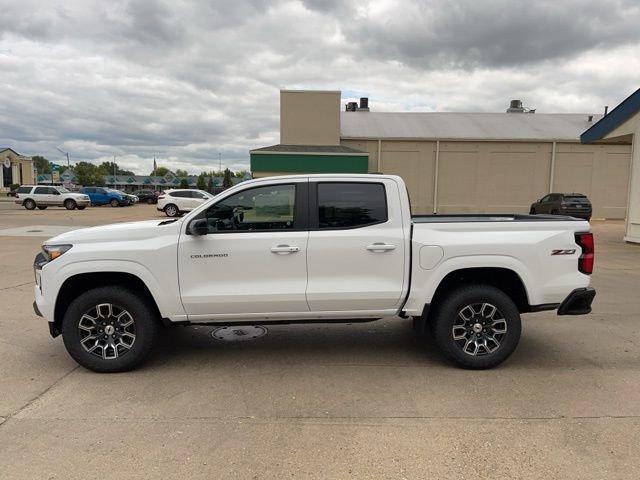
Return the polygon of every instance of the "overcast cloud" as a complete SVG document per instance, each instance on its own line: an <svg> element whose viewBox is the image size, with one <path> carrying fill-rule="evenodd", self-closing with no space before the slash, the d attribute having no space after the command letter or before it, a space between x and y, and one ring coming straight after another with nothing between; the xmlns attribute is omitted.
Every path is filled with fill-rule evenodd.
<svg viewBox="0 0 640 480"><path fill-rule="evenodd" d="M151 170L154 155L160 165L197 172L217 168L219 151L224 165L235 169L248 168L249 149L278 143L279 88L340 89L344 102L366 94L375 111L504 111L510 98L519 98L540 112L601 112L604 105L614 106L640 86L640 4L635 0L480 1L476 0L396 1L387 0L343 2L339 0L273 1L85 0L0 0L3 21L0 31L0 144L28 155L41 154L52 160L62 160L56 146L69 151L73 160L104 161L116 155L120 164L144 175Z"/></svg>

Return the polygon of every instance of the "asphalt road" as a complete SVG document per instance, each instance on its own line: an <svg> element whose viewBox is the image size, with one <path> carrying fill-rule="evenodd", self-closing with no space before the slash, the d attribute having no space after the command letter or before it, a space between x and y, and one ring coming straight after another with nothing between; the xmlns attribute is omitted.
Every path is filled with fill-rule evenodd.
<svg viewBox="0 0 640 480"><path fill-rule="evenodd" d="M126 374L98 375L77 366L67 355L60 338L51 339L44 321L31 312L33 277L31 263L45 234L56 229L159 217L153 206L103 207L71 212L62 209L28 212L3 202L0 206L0 448L0 479L89 478L325 478L454 479L529 478L631 479L640 477L640 266L640 246L622 243L622 222L594 222L597 254L593 283L598 291L592 315L584 317L558 317L549 312L524 316L523 337L516 353L498 369L478 372L457 369L443 361L431 345L414 340L409 322L389 319L367 324L274 326L260 339L239 343L223 343L213 339L209 327L174 328L166 332L153 359L142 368Z"/></svg>

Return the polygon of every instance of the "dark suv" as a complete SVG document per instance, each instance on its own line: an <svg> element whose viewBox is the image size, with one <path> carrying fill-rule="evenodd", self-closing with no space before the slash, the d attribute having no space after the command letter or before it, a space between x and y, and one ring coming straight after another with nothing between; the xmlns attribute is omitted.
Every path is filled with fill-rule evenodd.
<svg viewBox="0 0 640 480"><path fill-rule="evenodd" d="M531 205L530 214L541 214L564 215L590 220L592 213L592 205L585 195L578 193L552 193L543 197L539 200Z"/></svg>
<svg viewBox="0 0 640 480"><path fill-rule="evenodd" d="M138 190L132 193L139 198L139 202L141 203L156 204L158 195L154 190L148 189Z"/></svg>

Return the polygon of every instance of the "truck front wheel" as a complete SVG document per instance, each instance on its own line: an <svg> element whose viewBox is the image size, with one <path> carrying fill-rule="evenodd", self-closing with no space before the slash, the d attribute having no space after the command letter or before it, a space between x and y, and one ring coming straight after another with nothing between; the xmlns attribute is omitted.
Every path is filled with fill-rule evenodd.
<svg viewBox="0 0 640 480"><path fill-rule="evenodd" d="M143 298L121 287L109 286L92 289L82 294L72 301L63 317L62 334L65 347L74 360L86 368L98 372L119 372L131 370L143 362L150 354L158 334L159 323L154 308Z"/></svg>
<svg viewBox="0 0 640 480"><path fill-rule="evenodd" d="M436 308L434 323L435 342L443 353L461 367L472 369L486 369L496 366L508 358L516 348L521 334L521 322L519 312L513 301L502 291L492 286L480 285L470 285L458 289L450 293Z"/></svg>

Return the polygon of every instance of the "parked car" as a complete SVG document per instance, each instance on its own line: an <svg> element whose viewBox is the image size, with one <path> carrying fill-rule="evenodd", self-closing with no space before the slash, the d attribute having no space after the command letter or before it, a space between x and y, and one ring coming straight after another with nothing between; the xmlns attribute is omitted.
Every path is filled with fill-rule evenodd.
<svg viewBox="0 0 640 480"><path fill-rule="evenodd" d="M9 197L16 197L17 195L17 190L19 187L19 185L11 185L10 189L7 193L6 195Z"/></svg>
<svg viewBox="0 0 640 480"><path fill-rule="evenodd" d="M136 195L141 203L154 204L158 203L158 194L154 190L147 189L143 190L138 190L133 192L134 195Z"/></svg>
<svg viewBox="0 0 640 480"><path fill-rule="evenodd" d="M16 198L15 203L23 206L28 210L33 210L37 207L38 209L43 210L50 206L63 206L68 210L72 210L76 209L83 210L90 204L90 198L86 195L72 192L61 186L41 186L26 185L18 187L16 191Z"/></svg>
<svg viewBox="0 0 640 480"><path fill-rule="evenodd" d="M530 214L540 214L565 215L584 219L589 221L592 215L592 205L585 195L578 193L552 193L543 197L539 200L531 205L530 210Z"/></svg>
<svg viewBox="0 0 640 480"><path fill-rule="evenodd" d="M433 332L436 344L446 356L462 367L479 369L497 366L515 350L521 334L521 313L556 310L559 316L588 314L596 291L589 286L594 259L593 237L586 221L568 217L520 215L453 215L411 216L406 184L396 175L357 175L304 175L267 178L242 182L205 202L181 219L124 223L75 230L47 240L35 260L35 311L47 319L52 336L62 335L66 349L79 364L95 371L112 372L132 369L150 354L162 323L230 325L246 322L281 323L370 321L391 315L399 321L413 320L417 332Z"/></svg>
<svg viewBox="0 0 640 480"><path fill-rule="evenodd" d="M138 203L140 199L136 196L132 194L127 193L120 190L108 188L107 190L114 192L116 192L128 199L128 205L132 205Z"/></svg>
<svg viewBox="0 0 640 480"><path fill-rule="evenodd" d="M162 211L169 217L175 217L181 214L192 210L197 207L214 196L205 191L196 189L177 189L175 190L168 190L158 197L157 210Z"/></svg>
<svg viewBox="0 0 640 480"><path fill-rule="evenodd" d="M124 195L117 191L102 187L83 187L80 191L84 194L88 195L91 201L91 204L96 206L103 205L111 205L112 207L125 206L130 204L130 200Z"/></svg>

